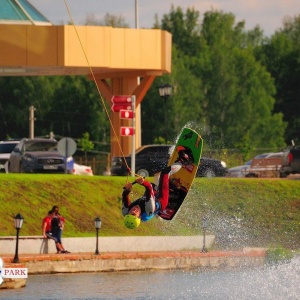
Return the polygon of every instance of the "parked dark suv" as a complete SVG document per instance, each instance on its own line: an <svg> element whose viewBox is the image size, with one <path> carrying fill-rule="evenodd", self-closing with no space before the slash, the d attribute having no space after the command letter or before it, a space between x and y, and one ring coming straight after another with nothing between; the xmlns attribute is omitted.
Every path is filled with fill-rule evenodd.
<svg viewBox="0 0 300 300"><path fill-rule="evenodd" d="M15 147L10 156L8 163L8 172L11 173L65 173L65 159L57 150L57 141L52 139L41 139L43 138L27 139L26 138L21 140L19 144ZM72 157L69 158L73 159Z"/></svg>
<svg viewBox="0 0 300 300"><path fill-rule="evenodd" d="M167 166L168 160L170 156L171 150L171 146L167 145L146 145L148 146L143 146L136 150L135 157L135 173L141 176L146 177L152 176L156 173L160 171L166 166ZM111 171L111 175L119 175L123 176L128 174L127 167L124 161L124 157L113 157L112 160ZM131 168L131 156L126 156L125 159L129 168Z"/></svg>
<svg viewBox="0 0 300 300"><path fill-rule="evenodd" d="M136 152L135 173L144 177L152 176L156 173L161 171L167 165L169 158L174 146L166 145L148 145L140 147ZM195 177L221 177L226 176L228 170L225 162L216 159L201 157L200 164ZM112 160L111 171L111 175L116 175L123 176L128 174L127 167L122 157L113 157ZM129 168L131 168L131 156L126 156L125 159Z"/></svg>
<svg viewBox="0 0 300 300"><path fill-rule="evenodd" d="M296 174L300 173L300 147L298 146L293 145L292 148L288 149L283 153L283 157L282 164L280 172L280 177L284 178L291 174Z"/></svg>

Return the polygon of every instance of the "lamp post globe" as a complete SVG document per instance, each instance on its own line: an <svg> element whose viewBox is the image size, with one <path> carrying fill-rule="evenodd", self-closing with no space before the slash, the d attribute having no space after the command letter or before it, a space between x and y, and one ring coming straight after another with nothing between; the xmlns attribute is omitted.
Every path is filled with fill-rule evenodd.
<svg viewBox="0 0 300 300"><path fill-rule="evenodd" d="M94 220L94 224L96 229L100 229L102 224L102 222L100 218L98 217L97 216Z"/></svg>
<svg viewBox="0 0 300 300"><path fill-rule="evenodd" d="M168 84L165 84L159 87L159 94L161 97L165 97L168 98L172 93L172 85Z"/></svg>

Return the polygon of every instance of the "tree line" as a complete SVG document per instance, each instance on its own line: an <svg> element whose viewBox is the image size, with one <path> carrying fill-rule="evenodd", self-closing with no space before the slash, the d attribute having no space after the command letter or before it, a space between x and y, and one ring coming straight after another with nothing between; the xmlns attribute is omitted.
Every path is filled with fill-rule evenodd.
<svg viewBox="0 0 300 300"><path fill-rule="evenodd" d="M293 140L299 144L300 108L300 15L293 17L286 17L281 28L267 38L259 26L249 30L245 30L245 21L236 22L233 14L215 10L207 11L201 16L199 11L189 7L185 12L181 7L172 6L169 13L164 15L160 21L156 16L153 27L169 31L172 35L172 73L156 78L141 104L142 130L142 143L172 143L183 126L191 126L199 131L210 149L236 149L247 154L252 148L284 148ZM0 77L0 139L28 137L28 128L29 108L32 104L36 109L35 136L47 136L52 131L57 136L70 136L78 140L88 131L91 140L97 142L94 149L103 150L103 145L110 144L109 123L94 83L83 76L42 76L38 77ZM98 23L92 16L88 16L85 24L111 25L115 27L127 27L126 22L122 18L107 15L105 20ZM171 84L174 90L166 102L163 110L162 99L159 95L158 88L165 83Z"/></svg>

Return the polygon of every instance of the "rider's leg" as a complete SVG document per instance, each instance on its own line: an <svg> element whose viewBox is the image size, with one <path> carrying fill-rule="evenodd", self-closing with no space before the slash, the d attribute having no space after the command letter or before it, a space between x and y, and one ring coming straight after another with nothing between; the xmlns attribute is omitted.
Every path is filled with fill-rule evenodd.
<svg viewBox="0 0 300 300"><path fill-rule="evenodd" d="M159 181L159 199L161 206L161 210L164 210L166 207L168 203L169 197L169 176L177 172L181 169L182 165L181 163L177 162L169 166L163 170L162 170Z"/></svg>

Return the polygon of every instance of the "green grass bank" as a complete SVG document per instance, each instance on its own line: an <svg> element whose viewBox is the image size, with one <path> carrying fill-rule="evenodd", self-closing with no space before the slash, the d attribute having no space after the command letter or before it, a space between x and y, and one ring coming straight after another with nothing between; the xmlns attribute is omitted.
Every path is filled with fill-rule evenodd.
<svg viewBox="0 0 300 300"><path fill-rule="evenodd" d="M100 176L86 177L67 175L9 174L0 174L0 220L1 236L16 235L13 218L17 213L21 213L24 218L24 223L19 235L41 235L41 229L42 219L54 205L58 205L61 213L67 221L63 237L84 237L95 236L95 232L93 220L98 215L102 221L100 236L157 235L191 235L203 233L202 218L207 218L206 234L214 234L216 238L215 249L231 249L250 246L255 247L282 247L296 249L300 247L300 181L284 179L264 179L196 178L192 188L186 200L174 221L164 221L157 218L142 224L137 230L133 231L124 227L120 210L122 188L126 182L127 177ZM140 186L135 186L132 197L139 197L143 190Z"/></svg>

